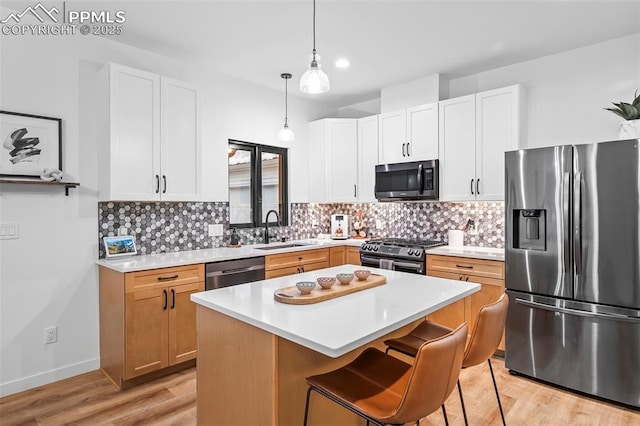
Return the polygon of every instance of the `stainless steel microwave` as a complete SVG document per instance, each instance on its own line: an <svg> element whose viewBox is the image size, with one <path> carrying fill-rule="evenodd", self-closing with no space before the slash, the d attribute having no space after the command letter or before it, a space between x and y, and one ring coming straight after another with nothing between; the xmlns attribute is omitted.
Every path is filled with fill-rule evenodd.
<svg viewBox="0 0 640 426"><path fill-rule="evenodd" d="M433 200L437 200L439 196L439 164L438 160L424 161L381 165L377 165L375 171L375 196L380 201L409 200L418 200L422 199Z"/></svg>

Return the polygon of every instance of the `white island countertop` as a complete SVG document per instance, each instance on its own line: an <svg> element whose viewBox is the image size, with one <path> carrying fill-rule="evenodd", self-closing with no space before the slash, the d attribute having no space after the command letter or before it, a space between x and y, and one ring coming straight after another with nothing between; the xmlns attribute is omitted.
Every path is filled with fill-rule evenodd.
<svg viewBox="0 0 640 426"><path fill-rule="evenodd" d="M195 264L264 256L298 251L318 249L339 246L354 246L358 247L364 243L364 239L333 240L329 239L306 239L266 244L244 245L237 248L224 247L208 249L204 249L135 256L113 259L100 259L96 263L101 266L123 273ZM294 247L285 247L292 244L300 244Z"/></svg>
<svg viewBox="0 0 640 426"><path fill-rule="evenodd" d="M284 304L274 300L274 291L285 287L294 286L297 281L310 281L322 276L334 276L338 273L351 272L362 267L354 265L344 265L335 267L192 294L191 301L331 357L339 357L395 330L422 318L430 313L480 290L479 284L373 268L364 268L387 277L386 284L315 304L303 305Z"/></svg>

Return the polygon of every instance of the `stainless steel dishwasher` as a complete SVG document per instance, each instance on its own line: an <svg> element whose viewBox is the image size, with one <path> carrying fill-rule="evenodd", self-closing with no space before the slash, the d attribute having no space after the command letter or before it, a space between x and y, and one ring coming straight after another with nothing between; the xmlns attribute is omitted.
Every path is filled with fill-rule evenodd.
<svg viewBox="0 0 640 426"><path fill-rule="evenodd" d="M256 281L264 279L265 275L264 257L252 257L243 259L210 263L205 264L205 272L206 276L205 289L210 290Z"/></svg>

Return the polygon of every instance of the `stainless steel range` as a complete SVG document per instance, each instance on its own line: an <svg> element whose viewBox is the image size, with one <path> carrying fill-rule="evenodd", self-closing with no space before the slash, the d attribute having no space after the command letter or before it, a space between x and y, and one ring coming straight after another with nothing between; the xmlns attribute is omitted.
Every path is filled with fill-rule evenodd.
<svg viewBox="0 0 640 426"><path fill-rule="evenodd" d="M362 265L376 268L387 269L419 274L426 274L426 249L439 246L445 245L445 243L440 241L422 240L413 240L398 238L382 238L380 239L368 240L360 247L360 257Z"/></svg>

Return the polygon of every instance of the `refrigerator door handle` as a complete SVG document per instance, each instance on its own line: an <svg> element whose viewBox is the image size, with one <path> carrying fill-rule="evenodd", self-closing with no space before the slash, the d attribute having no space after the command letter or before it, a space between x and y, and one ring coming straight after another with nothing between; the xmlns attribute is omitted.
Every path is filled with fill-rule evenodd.
<svg viewBox="0 0 640 426"><path fill-rule="evenodd" d="M563 255L564 271L567 275L571 273L570 242L570 173L567 172L563 174L563 228L562 232L563 238Z"/></svg>
<svg viewBox="0 0 640 426"><path fill-rule="evenodd" d="M582 223L581 225L582 217L581 213L582 195L582 188L583 172L576 172L574 179L574 215L573 219L574 233L574 252L575 272L576 276L582 276L582 246L581 242L582 236Z"/></svg>
<svg viewBox="0 0 640 426"><path fill-rule="evenodd" d="M640 324L640 317L635 317L619 314L606 313L592 312L550 305L543 303L516 298L516 303L519 304L534 308L544 309L549 311L585 317L606 319L620 321L636 323Z"/></svg>

